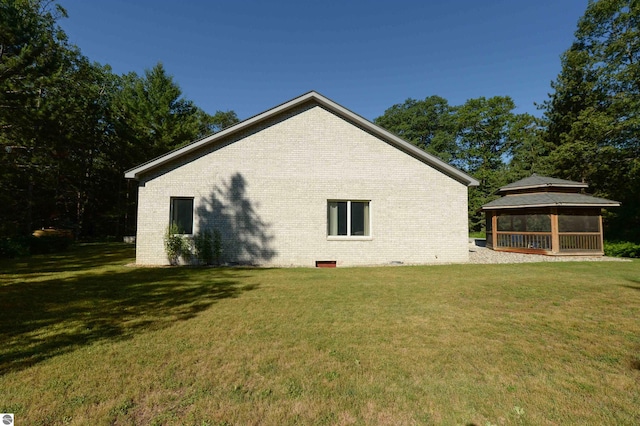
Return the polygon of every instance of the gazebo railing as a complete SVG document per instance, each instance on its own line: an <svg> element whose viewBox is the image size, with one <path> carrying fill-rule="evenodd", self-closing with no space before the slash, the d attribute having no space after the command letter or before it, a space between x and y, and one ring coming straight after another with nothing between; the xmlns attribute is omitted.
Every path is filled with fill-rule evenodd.
<svg viewBox="0 0 640 426"><path fill-rule="evenodd" d="M552 234L545 232L514 232L496 231L496 241L491 243L494 248L525 250L533 250L552 251ZM600 233L575 233L559 233L559 251L565 253L583 253L587 252L602 253L602 248Z"/></svg>
<svg viewBox="0 0 640 426"><path fill-rule="evenodd" d="M560 251L563 252L584 252L586 251L601 252L602 250L600 233L559 233Z"/></svg>
<svg viewBox="0 0 640 426"><path fill-rule="evenodd" d="M502 248L537 250L551 250L552 237L550 232L511 232L497 231L495 247Z"/></svg>

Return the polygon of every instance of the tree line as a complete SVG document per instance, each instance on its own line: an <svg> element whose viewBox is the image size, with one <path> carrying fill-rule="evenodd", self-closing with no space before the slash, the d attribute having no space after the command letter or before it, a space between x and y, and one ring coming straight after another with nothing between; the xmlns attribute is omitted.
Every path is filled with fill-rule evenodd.
<svg viewBox="0 0 640 426"><path fill-rule="evenodd" d="M133 72L116 75L109 66L92 62L70 43L58 22L67 15L63 8L45 0L0 0L0 220L0 237L31 233L34 229L52 226L72 229L81 238L132 234L135 229L135 204L137 187L123 178L123 171L239 121L234 112L220 110L211 116L182 95L180 88L160 63L140 75ZM410 99L389 108L374 122L477 178L481 186L470 189L469 216L470 229L477 232L484 227L479 207L496 197L495 191L503 185L534 173L587 182L593 194L623 202L620 208L606 213L607 237L640 242L640 33L640 0L601 0L591 1L578 23L574 42L562 56L562 71L552 83L549 98L540 104L541 117L515 113L515 103L509 96L470 99L461 105L452 105L440 96L429 96L422 100Z"/></svg>
<svg viewBox="0 0 640 426"><path fill-rule="evenodd" d="M218 111L212 116L183 97L179 87L160 63L140 75L133 72L117 76L109 66L92 62L70 43L57 21L67 15L62 7L44 0L0 0L0 180L2 184L0 195L0 236L28 235L35 229L52 226L71 229L80 237L132 234L135 227L136 188L123 178L123 171L198 138L239 121L234 111Z"/></svg>
<svg viewBox="0 0 640 426"><path fill-rule="evenodd" d="M562 70L551 84L551 92L546 100L539 105L542 117L515 113L514 101L508 96L471 99L458 106L451 106L443 97L431 96L421 100L409 99L388 109L375 122L465 171L481 181L479 187L470 189L469 222L471 231L480 231L483 226L480 207L498 196L494 192L501 186L534 173L588 183L594 195L622 202L622 206L605 213L604 219L608 238L640 242L640 0L591 0L583 16L579 19L574 41L561 58Z"/></svg>

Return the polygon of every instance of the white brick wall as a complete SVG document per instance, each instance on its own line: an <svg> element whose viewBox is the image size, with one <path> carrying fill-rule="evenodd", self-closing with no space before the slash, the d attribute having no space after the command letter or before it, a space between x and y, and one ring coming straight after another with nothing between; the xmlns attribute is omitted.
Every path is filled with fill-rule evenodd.
<svg viewBox="0 0 640 426"><path fill-rule="evenodd" d="M336 260L339 266L385 264L393 261L416 263L466 262L468 258L467 187L319 106L302 108L224 143L203 153L196 154L141 180L138 204L137 264L168 264L163 245L163 233L169 223L170 196L193 196L195 207L195 232L205 226L218 228L223 234L223 258L228 261L244 261L256 264L280 266L314 266L316 260ZM330 199L371 200L371 239L364 241L332 241L327 238L327 203Z"/></svg>

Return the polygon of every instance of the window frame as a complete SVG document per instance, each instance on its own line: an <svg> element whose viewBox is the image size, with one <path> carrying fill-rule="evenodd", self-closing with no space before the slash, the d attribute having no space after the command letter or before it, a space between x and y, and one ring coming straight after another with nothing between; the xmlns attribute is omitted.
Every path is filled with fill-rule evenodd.
<svg viewBox="0 0 640 426"><path fill-rule="evenodd" d="M326 215L327 219L326 226L326 230L327 240L340 241L358 241L356 240L364 241L373 239L373 226L372 201L364 199L328 199L326 203ZM346 225L347 235L330 235L330 207L332 203L346 203L346 221L347 221ZM352 235L352 207L351 203L367 203L368 207L368 235ZM364 228L367 229L366 223Z"/></svg>
<svg viewBox="0 0 640 426"><path fill-rule="evenodd" d="M194 220L195 216L194 212L195 208L194 197L182 196L171 196L170 199L170 205L169 226L173 225L177 222L174 218L174 214L176 210L175 202L180 201L190 201L191 205L191 222L189 232L184 232L188 230L186 228L183 232L178 226L178 230L179 232L174 235L193 235L194 227Z"/></svg>

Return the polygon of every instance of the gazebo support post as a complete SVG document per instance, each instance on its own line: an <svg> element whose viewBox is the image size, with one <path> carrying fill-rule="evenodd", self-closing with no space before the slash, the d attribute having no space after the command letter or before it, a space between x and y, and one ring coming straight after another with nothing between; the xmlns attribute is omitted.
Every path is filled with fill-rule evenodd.
<svg viewBox="0 0 640 426"><path fill-rule="evenodd" d="M557 208L551 208L550 216L551 222L551 233L552 235L551 250L554 255L560 253L560 243L559 234L558 217L558 213Z"/></svg>
<svg viewBox="0 0 640 426"><path fill-rule="evenodd" d="M493 211L491 219L492 223L492 248L496 247L497 245L497 231L498 227L497 222L497 217L498 215L494 212Z"/></svg>
<svg viewBox="0 0 640 426"><path fill-rule="evenodd" d="M600 236L599 234L600 242L600 246L603 256L604 254L604 242L603 233L604 235L603 227L602 212L601 210L598 216L599 220L599 230Z"/></svg>

